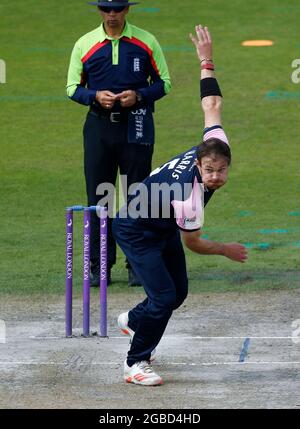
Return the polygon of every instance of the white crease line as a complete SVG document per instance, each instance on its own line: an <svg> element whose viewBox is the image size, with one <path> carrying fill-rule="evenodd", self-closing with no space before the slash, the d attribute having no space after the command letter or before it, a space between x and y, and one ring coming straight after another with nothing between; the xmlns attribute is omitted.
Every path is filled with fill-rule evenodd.
<svg viewBox="0 0 300 429"><path fill-rule="evenodd" d="M260 336L262 337L256 336L250 337L246 335L244 336L180 336L164 335L162 339L187 340L227 340L232 339L243 340L246 338L260 340L266 339L277 340L291 340L295 342L299 342L299 336ZM99 336L95 335L91 335L91 336L87 338L83 338L80 334L75 334L74 337L68 338L64 336L57 336L41 337L37 336L23 337L11 337L12 339L17 340L31 339L36 340L60 340L69 339L67 340L74 339L90 339L94 338L99 339L105 339L118 340L122 339L128 340L128 336L108 336L108 338L103 338ZM10 338L8 336L7 340Z"/></svg>
<svg viewBox="0 0 300 429"><path fill-rule="evenodd" d="M285 336L281 337L271 336L254 336L252 337L247 335L241 336L191 336L183 336L185 337L177 336L167 336L169 335L162 337L165 338L172 338L176 339L180 338L185 339L243 339L247 338L252 339L294 339L298 338L299 340L299 336Z"/></svg>
<svg viewBox="0 0 300 429"><path fill-rule="evenodd" d="M208 366L229 365L278 365L282 364L284 365L288 365L292 364L292 365L296 364L300 364L300 360L299 362L257 362L254 361L250 362L249 361L243 362L237 362L233 361L235 362L219 362L199 363L179 363L174 362L168 363L166 364L169 365L196 366L200 365L201 366Z"/></svg>
<svg viewBox="0 0 300 429"><path fill-rule="evenodd" d="M283 361L276 362L254 361L238 362L235 361L231 362L206 362L198 363L176 362L162 362L162 365L183 366L212 366L233 365L237 366L254 365L299 365L300 361L285 362ZM82 363L62 362L25 362L18 361L14 362L0 362L0 365L12 366L17 365L33 365L56 366L66 366L64 367L73 366L103 366L122 366L124 363L116 362L92 362Z"/></svg>

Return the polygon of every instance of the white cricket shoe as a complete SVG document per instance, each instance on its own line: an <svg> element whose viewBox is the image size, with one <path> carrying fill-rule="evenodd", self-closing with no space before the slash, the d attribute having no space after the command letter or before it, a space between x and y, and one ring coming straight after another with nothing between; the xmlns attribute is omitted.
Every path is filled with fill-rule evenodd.
<svg viewBox="0 0 300 429"><path fill-rule="evenodd" d="M118 325L121 330L123 334L130 336L130 344L135 334L135 332L131 329L129 328L128 323L128 312L127 312L119 315L118 320ZM154 349L153 351L152 349L150 360L151 362L155 360L156 349Z"/></svg>
<svg viewBox="0 0 300 429"><path fill-rule="evenodd" d="M132 341L135 332L131 329L129 328L128 323L128 312L127 312L119 315L118 320L118 325L121 330L123 333L124 334L130 336L130 337Z"/></svg>
<svg viewBox="0 0 300 429"><path fill-rule="evenodd" d="M127 383L131 383L139 385L148 386L153 386L162 385L163 381L161 377L154 372L149 363L149 362L145 361L137 362L131 368L127 364L127 360L124 363L124 379Z"/></svg>

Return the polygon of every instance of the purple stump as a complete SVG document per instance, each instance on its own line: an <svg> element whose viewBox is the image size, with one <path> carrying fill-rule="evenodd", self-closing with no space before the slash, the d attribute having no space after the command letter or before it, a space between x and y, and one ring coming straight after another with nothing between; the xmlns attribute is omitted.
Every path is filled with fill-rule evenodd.
<svg viewBox="0 0 300 429"><path fill-rule="evenodd" d="M66 214L66 301L65 305L66 323L66 337L72 337L72 300L73 278L73 209L67 209Z"/></svg>
<svg viewBox="0 0 300 429"><path fill-rule="evenodd" d="M88 208L85 208L84 211L83 240L83 336L88 337L90 333L90 212Z"/></svg>
<svg viewBox="0 0 300 429"><path fill-rule="evenodd" d="M101 208L100 211L100 337L107 337L107 208Z"/></svg>

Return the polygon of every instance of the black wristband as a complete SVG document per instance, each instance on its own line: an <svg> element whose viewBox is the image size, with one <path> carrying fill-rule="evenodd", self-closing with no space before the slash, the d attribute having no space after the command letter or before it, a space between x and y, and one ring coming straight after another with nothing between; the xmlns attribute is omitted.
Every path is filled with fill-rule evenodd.
<svg viewBox="0 0 300 429"><path fill-rule="evenodd" d="M222 97L222 94L217 81L215 78L209 77L210 78L205 78L200 80L200 95L201 99L208 96L218 96Z"/></svg>

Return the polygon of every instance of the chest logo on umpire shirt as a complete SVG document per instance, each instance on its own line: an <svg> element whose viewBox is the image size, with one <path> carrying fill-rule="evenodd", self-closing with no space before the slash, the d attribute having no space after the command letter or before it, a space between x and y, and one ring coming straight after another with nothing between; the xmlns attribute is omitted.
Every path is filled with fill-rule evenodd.
<svg viewBox="0 0 300 429"><path fill-rule="evenodd" d="M134 58L133 62L133 66L134 72L140 72L140 59L138 58Z"/></svg>

